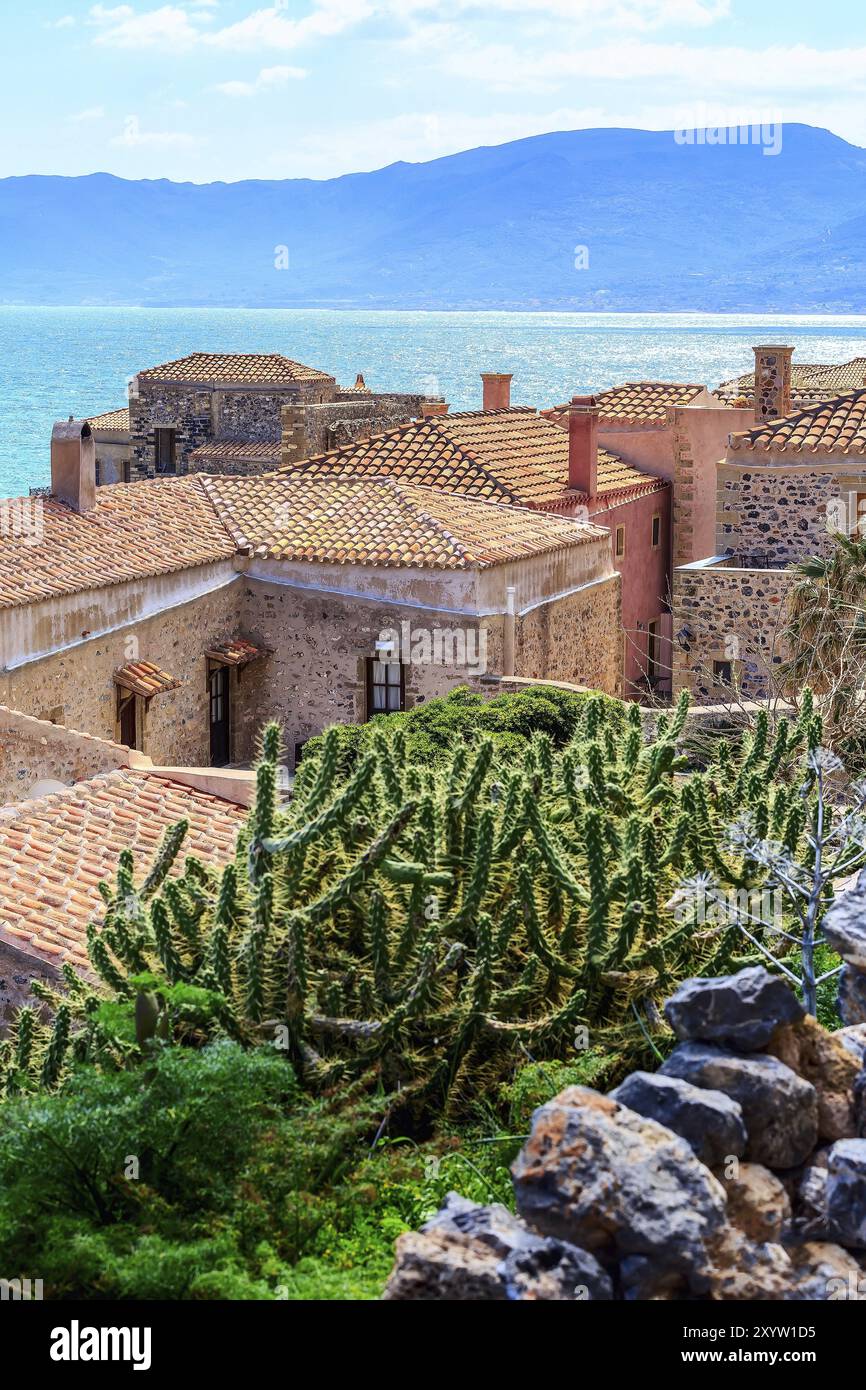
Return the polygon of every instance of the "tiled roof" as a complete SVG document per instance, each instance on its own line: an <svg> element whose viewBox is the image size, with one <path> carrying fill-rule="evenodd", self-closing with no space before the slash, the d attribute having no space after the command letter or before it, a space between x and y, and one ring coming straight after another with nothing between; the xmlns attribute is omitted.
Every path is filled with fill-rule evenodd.
<svg viewBox="0 0 866 1390"><path fill-rule="evenodd" d="M626 423L665 422L667 407L687 406L706 389L703 385L650 381L631 383L626 383L594 394L599 407L600 420ZM569 407L568 403L541 413L561 425L567 426Z"/></svg>
<svg viewBox="0 0 866 1390"><path fill-rule="evenodd" d="M856 357L847 362L839 364L814 364L792 363L791 396L792 405L806 405L851 391L862 389L866 378L866 357ZM713 394L726 401L741 398L751 401L754 396L754 370L720 385Z"/></svg>
<svg viewBox="0 0 866 1390"><path fill-rule="evenodd" d="M281 442L214 440L195 449L189 455L190 461L206 464L210 462L217 463L252 462L267 467L278 467L281 461Z"/></svg>
<svg viewBox="0 0 866 1390"><path fill-rule="evenodd" d="M129 407L125 406L91 417L87 417L91 429L115 432L130 432L130 418Z"/></svg>
<svg viewBox="0 0 866 1390"><path fill-rule="evenodd" d="M268 649L253 644L242 638L234 638L209 648L205 654L211 660L229 666L244 666L269 654Z"/></svg>
<svg viewBox="0 0 866 1390"><path fill-rule="evenodd" d="M178 688L181 682L150 662L139 661L130 663L115 671L113 680L115 684L133 693L148 699L155 695L168 692Z"/></svg>
<svg viewBox="0 0 866 1390"><path fill-rule="evenodd" d="M253 354L222 354L194 353L184 357L137 373L140 380L154 380L205 384L218 383L260 384L265 385L332 379L329 374L294 361L280 354L269 353Z"/></svg>
<svg viewBox="0 0 866 1390"><path fill-rule="evenodd" d="M793 452L860 454L866 453L866 388L831 400L824 400L807 408L747 431L730 434L729 448Z"/></svg>
<svg viewBox="0 0 866 1390"><path fill-rule="evenodd" d="M90 921L101 921L105 907L98 889L99 882L114 876L120 851L131 848L141 871L148 867L166 829L185 818L191 826L183 850L218 866L232 859L237 833L247 813L244 808L160 776L125 769L102 775L55 794L0 810L0 939L59 966L66 960L79 969L87 969L86 930Z"/></svg>
<svg viewBox="0 0 866 1390"><path fill-rule="evenodd" d="M254 478L205 477L201 480L227 528L235 535L239 546L259 557L328 563L454 569L484 567L522 556L560 548L607 535L603 529L588 524L509 506L498 506L394 478L325 477L282 471Z"/></svg>
<svg viewBox="0 0 866 1390"><path fill-rule="evenodd" d="M6 506L27 508L27 526L0 529L0 609L136 579L175 572L199 564L232 558L236 548L215 514L195 477L110 485L97 489L95 508L80 514L55 498L15 499Z"/></svg>
<svg viewBox="0 0 866 1390"><path fill-rule="evenodd" d="M568 489L568 436L562 428L530 409L519 409L432 416L360 442L351 443L290 467L301 473L332 477L386 476L424 486L431 486L477 498L531 507L556 508L586 499L584 494ZM660 480L636 469L611 452L598 449L598 492L637 495L658 488Z"/></svg>

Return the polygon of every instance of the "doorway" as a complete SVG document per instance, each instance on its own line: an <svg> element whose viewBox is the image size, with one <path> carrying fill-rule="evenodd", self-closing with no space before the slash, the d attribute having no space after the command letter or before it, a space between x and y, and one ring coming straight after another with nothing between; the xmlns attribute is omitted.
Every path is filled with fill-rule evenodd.
<svg viewBox="0 0 866 1390"><path fill-rule="evenodd" d="M210 669L209 678L210 755L212 766L226 766L230 760L230 701L229 668L222 665L215 665Z"/></svg>

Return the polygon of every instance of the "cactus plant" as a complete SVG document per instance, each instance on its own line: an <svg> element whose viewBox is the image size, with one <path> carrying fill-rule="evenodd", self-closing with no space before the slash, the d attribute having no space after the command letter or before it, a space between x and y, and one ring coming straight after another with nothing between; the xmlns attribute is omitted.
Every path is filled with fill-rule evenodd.
<svg viewBox="0 0 866 1390"><path fill-rule="evenodd" d="M315 757L302 763L289 807L276 803L279 728L266 729L257 771L257 795L232 861L219 874L192 860L179 864L185 828L174 827L140 886L127 856L106 893L106 919L90 933L90 958L105 995L138 1004L139 1034L150 1036L159 1003L140 994L142 969L164 982L164 992L191 987L212 1002L210 1026L251 1044L271 1040L284 1049L310 1086L374 1082L428 1113L465 1107L524 1058L569 1057L578 1033L596 1048L615 1047L628 1062L646 1056L647 1040L659 1026L658 1006L684 976L736 968L744 942L735 924L709 928L667 906L683 877L711 872L717 881L748 888L759 870L724 846L723 830L732 817L746 810L798 846L803 832L797 768L817 736L809 713L771 733L765 720L736 747L720 742L716 763L692 772L678 750L688 711L685 696L646 743L637 706L614 726L603 700L588 700L571 743L559 751L543 733L529 740L521 766L498 759L489 739L456 751L444 769L418 766L408 758L404 733L382 726L347 780L338 775L337 732L325 736ZM53 1084L63 1042L69 1058L103 1056L122 1066L135 1049L107 1027L99 989L79 981L65 998L67 1025L51 1043L34 1018L18 1027L19 1052ZM6 1084L21 1085L21 1061L6 1062Z"/></svg>

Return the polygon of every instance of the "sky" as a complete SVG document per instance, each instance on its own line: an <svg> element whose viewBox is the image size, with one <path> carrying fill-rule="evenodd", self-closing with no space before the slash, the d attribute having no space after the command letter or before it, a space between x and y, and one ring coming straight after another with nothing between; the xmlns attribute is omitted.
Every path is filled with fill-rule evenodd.
<svg viewBox="0 0 866 1390"><path fill-rule="evenodd" d="M0 26L7 55L0 92L0 176L42 173L73 175L105 171L124 177L202 182L305 177L318 179L381 167L400 159L414 162L553 130L616 126L667 129L761 121L801 121L828 128L855 144L866 146L866 7L861 0L789 0L783 5L747 0L329 0L178 0L96 4L72 0L4 0Z"/></svg>

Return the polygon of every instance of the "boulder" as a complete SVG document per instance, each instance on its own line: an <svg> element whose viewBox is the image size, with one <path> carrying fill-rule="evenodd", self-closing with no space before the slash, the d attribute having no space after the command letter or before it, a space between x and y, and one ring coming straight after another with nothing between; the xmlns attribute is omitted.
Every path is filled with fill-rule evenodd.
<svg viewBox="0 0 866 1390"><path fill-rule="evenodd" d="M501 1205L481 1206L451 1192L441 1210L417 1233L410 1233L397 1238L396 1262L382 1297L390 1301L462 1301L549 1300L553 1301L611 1299L612 1283L593 1256L565 1242L532 1234Z"/></svg>
<svg viewBox="0 0 866 1390"><path fill-rule="evenodd" d="M827 1241L830 1237L827 1212L828 1167L812 1164L804 1170L795 1189L792 1205L792 1229L797 1238L813 1241Z"/></svg>
<svg viewBox="0 0 866 1390"><path fill-rule="evenodd" d="M708 1281L708 1295L714 1301L788 1301L797 1298L796 1275L788 1254L782 1246L774 1242L756 1243L748 1239L742 1231L732 1226L726 1226L711 1245Z"/></svg>
<svg viewBox="0 0 866 1390"><path fill-rule="evenodd" d="M638 1071L632 1074L610 1094L611 1098L639 1114L656 1121L687 1141L701 1162L710 1167L722 1164L730 1157L739 1157L745 1152L746 1136L740 1105L722 1093L700 1088L678 1078Z"/></svg>
<svg viewBox="0 0 866 1390"><path fill-rule="evenodd" d="M746 1052L762 1049L778 1026L802 1019L805 1011L784 978L770 974L762 965L744 969L734 975L686 980L664 1006L664 1012L679 1041L701 1041L717 1043Z"/></svg>
<svg viewBox="0 0 866 1390"><path fill-rule="evenodd" d="M866 1139L843 1139L832 1146L828 1162L827 1189L827 1211L828 1225L837 1243L857 1249L866 1248Z"/></svg>
<svg viewBox="0 0 866 1390"><path fill-rule="evenodd" d="M831 1142L844 1138L858 1136L854 1088L860 1069L860 1063L839 1037L823 1028L814 1017L809 1016L794 1024L788 1024L778 1029L766 1047L766 1052L777 1058L814 1086L817 1094L819 1138Z"/></svg>
<svg viewBox="0 0 866 1390"><path fill-rule="evenodd" d="M860 971L866 971L866 868L859 873L855 887L841 895L830 908L823 921L823 932L830 947L847 962Z"/></svg>
<svg viewBox="0 0 866 1390"><path fill-rule="evenodd" d="M837 997L837 1006L839 1014L845 1024L850 1025L866 1024L866 974L846 964L840 973Z"/></svg>
<svg viewBox="0 0 866 1390"><path fill-rule="evenodd" d="M764 1055L746 1056L708 1043L686 1042L678 1045L660 1068L660 1074L677 1077L699 1087L724 1093L740 1105L748 1137L746 1158L774 1169L795 1167L805 1162L817 1142L818 1130L818 1099L814 1086L774 1057Z"/></svg>
<svg viewBox="0 0 866 1390"><path fill-rule="evenodd" d="M788 1253L797 1273L803 1297L817 1300L836 1301L866 1301L866 1277L857 1260L839 1245L824 1241L817 1241L791 1247Z"/></svg>
<svg viewBox="0 0 866 1390"><path fill-rule="evenodd" d="M837 1030L833 1034L859 1062L861 1069L866 1063L866 1022L850 1025Z"/></svg>
<svg viewBox="0 0 866 1390"><path fill-rule="evenodd" d="M655 1263L656 1277L698 1293L707 1287L707 1240L721 1230L725 1220L725 1197L721 1186L682 1138L655 1122L590 1089L574 1085L535 1112L530 1136L512 1167L518 1211L534 1230L598 1253L603 1262L641 1255Z"/></svg>
<svg viewBox="0 0 866 1390"><path fill-rule="evenodd" d="M791 1203L785 1187L769 1169L757 1163L744 1162L734 1165L736 1175L724 1177L721 1171L716 1171L727 1195L727 1219L750 1239L756 1243L779 1242L791 1219Z"/></svg>

